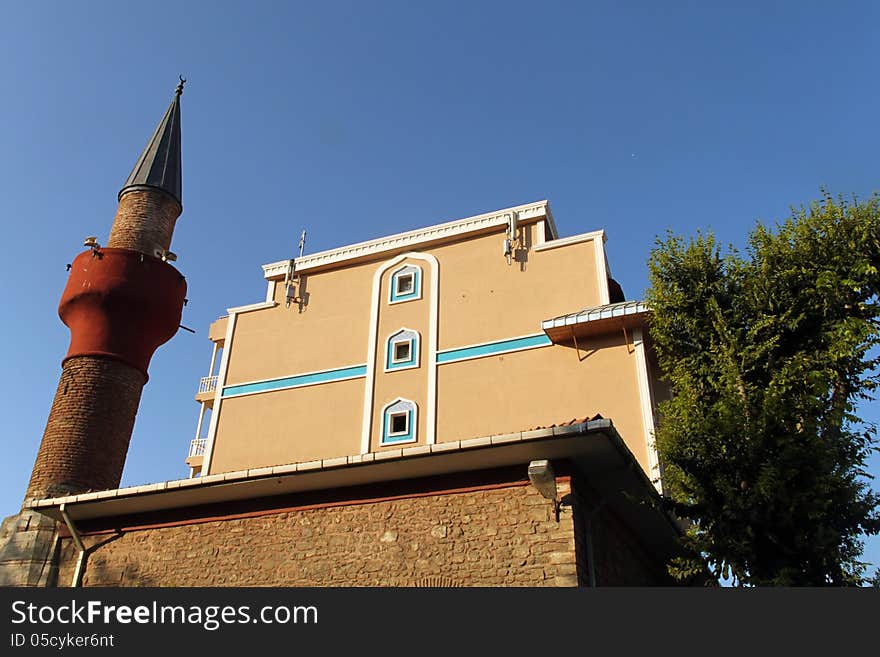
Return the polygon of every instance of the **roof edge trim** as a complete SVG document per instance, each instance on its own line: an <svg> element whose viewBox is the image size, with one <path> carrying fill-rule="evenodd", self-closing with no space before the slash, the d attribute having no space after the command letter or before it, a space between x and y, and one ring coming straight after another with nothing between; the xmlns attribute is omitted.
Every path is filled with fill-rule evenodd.
<svg viewBox="0 0 880 657"><path fill-rule="evenodd" d="M399 233L312 254L295 259L295 267L298 272L316 268L391 251L408 250L414 245L429 243L455 236L468 234L497 226L507 225L510 213L517 213L519 222L546 219L550 227L551 235L556 239L556 228L550 212L549 201L542 200L535 202L516 206L426 227L408 232ZM264 277L268 279L283 277L291 260L282 260L262 265Z"/></svg>

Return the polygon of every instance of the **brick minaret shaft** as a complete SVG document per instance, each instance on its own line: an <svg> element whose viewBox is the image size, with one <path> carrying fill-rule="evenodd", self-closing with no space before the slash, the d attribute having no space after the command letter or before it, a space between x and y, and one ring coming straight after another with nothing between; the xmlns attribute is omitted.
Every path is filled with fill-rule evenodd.
<svg viewBox="0 0 880 657"><path fill-rule="evenodd" d="M115 488L119 485L150 359L156 348L174 335L179 325L186 287L183 277L167 261L175 223L181 212L180 121L181 83L169 108L119 194L119 205L106 247L96 246L76 256L59 307L59 315L71 331L71 341L26 495L26 500Z"/></svg>

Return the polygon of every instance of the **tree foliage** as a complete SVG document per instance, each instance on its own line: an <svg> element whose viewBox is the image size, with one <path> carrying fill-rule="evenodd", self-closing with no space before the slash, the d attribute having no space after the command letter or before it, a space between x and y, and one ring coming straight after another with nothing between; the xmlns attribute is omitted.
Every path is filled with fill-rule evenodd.
<svg viewBox="0 0 880 657"><path fill-rule="evenodd" d="M647 298L653 312L650 329L661 369L672 389L672 399L661 404L657 441L667 502L680 517L690 519L692 525L684 540L692 556L672 563L671 572L683 578L705 569L743 585L850 585L864 582L860 535L880 532L879 498L871 489L864 466L876 444L875 427L858 417L858 404L870 399L877 385L877 347L880 342L880 196L867 201L835 199L823 191L822 200L792 211L792 216L772 230L759 224L750 234L746 256L729 247L723 251L710 233L686 240L671 234L657 243L649 261L651 284Z"/></svg>

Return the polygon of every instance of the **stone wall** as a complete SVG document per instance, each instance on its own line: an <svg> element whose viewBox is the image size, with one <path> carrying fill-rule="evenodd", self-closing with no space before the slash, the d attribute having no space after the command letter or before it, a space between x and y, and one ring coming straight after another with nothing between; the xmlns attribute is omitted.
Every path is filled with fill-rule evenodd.
<svg viewBox="0 0 880 657"><path fill-rule="evenodd" d="M346 499L289 506L246 510L230 507L223 518L215 511L196 509L169 520L158 517L130 521L116 520L117 529L95 531L83 538L91 548L82 585L88 586L578 586L578 564L585 560L577 543L573 507L562 507L558 521L552 505L525 480L473 485L474 479L466 486L434 481L419 491L383 488L384 497L375 496L375 489ZM638 559L629 558L627 548L613 542L632 538L618 528L595 532L602 584L628 583L655 584L654 575L639 566ZM77 554L70 538L62 539L58 584L70 586ZM559 495L572 500L570 478L558 478ZM619 556L626 555L616 567L605 565Z"/></svg>
<svg viewBox="0 0 880 657"><path fill-rule="evenodd" d="M101 533L85 537L86 545L95 546L89 555L83 586L469 586L576 586L574 533L570 514L556 522L551 504L524 481L483 488L455 489L387 499L357 500L200 522L197 518L177 524ZM70 539L62 540L59 585L70 585L77 552Z"/></svg>
<svg viewBox="0 0 880 657"><path fill-rule="evenodd" d="M4 519L0 528L0 587L21 586L44 587L52 584L58 576L54 566L53 551L55 547L57 525L54 521L40 514L28 510L24 510L18 514Z"/></svg>
<svg viewBox="0 0 880 657"><path fill-rule="evenodd" d="M588 557L589 553L588 543L592 541L593 568L596 586L646 586L674 584L662 562L643 548L632 532L607 506L601 504L600 498L583 479L578 477L574 479L572 486L572 500L579 586L590 586Z"/></svg>

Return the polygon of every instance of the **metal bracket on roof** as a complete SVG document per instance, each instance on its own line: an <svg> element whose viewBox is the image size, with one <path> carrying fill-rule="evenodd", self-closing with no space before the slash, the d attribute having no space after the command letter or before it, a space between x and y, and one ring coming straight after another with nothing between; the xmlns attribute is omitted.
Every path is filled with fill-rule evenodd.
<svg viewBox="0 0 880 657"><path fill-rule="evenodd" d="M572 340L576 351L576 355L580 363L585 360L596 351L595 349L589 350L585 350L585 354L582 358L581 355L580 350L577 339L574 329L574 325L570 325L569 327Z"/></svg>
<svg viewBox="0 0 880 657"><path fill-rule="evenodd" d="M627 348L628 354L634 353L635 349L634 341L630 341L626 326L624 323L623 329L625 344Z"/></svg>

